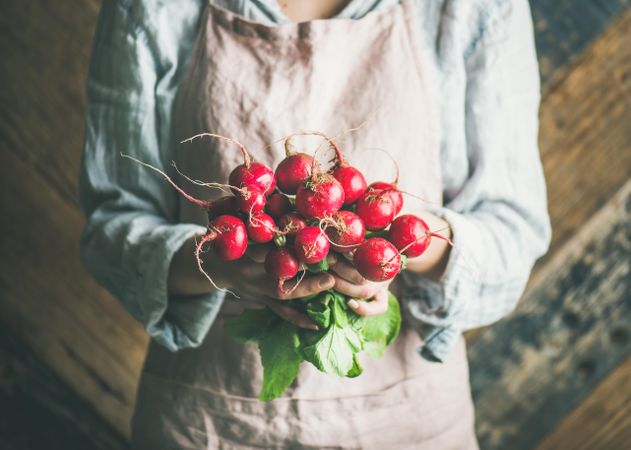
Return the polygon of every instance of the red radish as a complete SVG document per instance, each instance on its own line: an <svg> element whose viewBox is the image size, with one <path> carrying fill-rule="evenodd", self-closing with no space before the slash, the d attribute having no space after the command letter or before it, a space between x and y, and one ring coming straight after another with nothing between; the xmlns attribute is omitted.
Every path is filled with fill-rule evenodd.
<svg viewBox="0 0 631 450"><path fill-rule="evenodd" d="M262 212L258 212L250 217L247 223L247 234L252 241L258 243L266 243L271 241L276 234L277 230L276 225L272 217Z"/></svg>
<svg viewBox="0 0 631 450"><path fill-rule="evenodd" d="M310 155L303 153L290 154L277 166L275 174L277 183L280 190L285 193L290 195L294 195L304 180L310 176L313 159Z"/></svg>
<svg viewBox="0 0 631 450"><path fill-rule="evenodd" d="M418 217L413 215L403 215L396 218L393 222L388 232L387 239L403 254L409 257L414 257L419 256L424 253L429 246L431 238L434 234L430 231L429 227L425 221Z"/></svg>
<svg viewBox="0 0 631 450"><path fill-rule="evenodd" d="M422 219L413 215L402 215L394 220L388 232L387 239L391 242L398 248L400 252L408 257L414 257L419 256L425 252L429 246L432 238L437 238L447 242L450 246L455 248L455 245L450 238L431 231L427 223ZM469 264L465 259L465 264ZM477 272L473 268L472 272Z"/></svg>
<svg viewBox="0 0 631 450"><path fill-rule="evenodd" d="M291 204L287 196L277 192L268 197L266 204L266 210L269 215L276 219L280 218L284 214L290 211L291 207Z"/></svg>
<svg viewBox="0 0 631 450"><path fill-rule="evenodd" d="M398 164L391 154L384 150L376 148L372 150L378 150L385 154L391 161L394 165L396 170L396 175L394 181L390 183L381 181L373 182L369 187L369 189L380 190L386 190L392 199L395 209L395 216L400 213L403 206L403 197L402 193L398 188L399 176L400 176Z"/></svg>
<svg viewBox="0 0 631 450"><path fill-rule="evenodd" d="M249 158L246 163L236 167L231 173L229 177L229 184L233 186L246 187L254 186L267 196L272 194L276 185L274 173L270 168L263 164L256 162L249 162ZM234 195L238 195L236 191Z"/></svg>
<svg viewBox="0 0 631 450"><path fill-rule="evenodd" d="M332 174L340 183L345 193L345 198L344 205L348 205L353 203L367 190L367 184L364 175L357 169L351 166L344 165L346 166L340 166L335 169Z"/></svg>
<svg viewBox="0 0 631 450"><path fill-rule="evenodd" d="M333 249L341 253L345 253L353 250L356 246L362 242L365 236L365 225L359 216L350 211L340 210L326 222L326 229L325 231L331 242Z"/></svg>
<svg viewBox="0 0 631 450"><path fill-rule="evenodd" d="M323 136L335 150L337 159L336 167L331 174L339 181L344 191L345 195L344 205L349 205L354 203L367 189L367 183L363 174L357 169L348 165L343 156L343 154L337 143L325 135Z"/></svg>
<svg viewBox="0 0 631 450"><path fill-rule="evenodd" d="M278 221L278 226L281 231L289 238L294 237L297 232L307 227L307 223L303 217L296 213L288 213L280 217Z"/></svg>
<svg viewBox="0 0 631 450"><path fill-rule="evenodd" d="M324 232L318 226L308 226L296 233L294 244L294 250L299 260L307 264L311 264L319 262L326 258L330 248L330 244Z"/></svg>
<svg viewBox="0 0 631 450"><path fill-rule="evenodd" d="M394 204L389 194L389 191L377 190L369 188L356 202L356 213L364 222L367 229L374 231L383 229L391 223L395 216L395 209Z"/></svg>
<svg viewBox="0 0 631 450"><path fill-rule="evenodd" d="M198 259L203 245L207 242L211 242L211 246L215 254L220 258L228 261L238 259L245 253L247 246L247 234L245 225L239 218L229 215L223 215L214 219L209 223L207 232L197 245L195 254Z"/></svg>
<svg viewBox="0 0 631 450"><path fill-rule="evenodd" d="M355 267L362 276L367 279L374 282L380 282L389 280L395 277L401 269L401 256L393 244L382 238L371 238L366 240L358 247L353 256L353 262Z"/></svg>
<svg viewBox="0 0 631 450"><path fill-rule="evenodd" d="M244 185L237 191L236 204L239 210L247 214L253 214L263 210L266 200L264 193L255 185Z"/></svg>
<svg viewBox="0 0 631 450"><path fill-rule="evenodd" d="M318 173L314 170L311 177L300 186L296 195L296 208L302 215L308 219L321 219L331 215L338 211L342 206L344 202L344 192L342 187L338 181L330 175L325 173Z"/></svg>
<svg viewBox="0 0 631 450"><path fill-rule="evenodd" d="M278 280L278 288L280 292L285 293L284 286L284 282L292 278L297 275L299 268L299 262L287 247L281 247L270 250L265 259L265 268L267 273Z"/></svg>
<svg viewBox="0 0 631 450"><path fill-rule="evenodd" d="M394 183L390 183L379 181L372 183L369 187L369 189L378 190L385 190L388 194L392 200L395 210L395 216L400 212L403 206L403 196L401 191L397 187L396 180Z"/></svg>
<svg viewBox="0 0 631 450"><path fill-rule="evenodd" d="M209 221L221 215L228 214L232 215L236 215L238 212L236 197L232 196L225 196L213 201L212 201L208 209L208 213Z"/></svg>
<svg viewBox="0 0 631 450"><path fill-rule="evenodd" d="M238 146L242 153L244 161L242 165L237 166L231 173L229 177L229 184L233 186L233 191L236 196L238 194L237 187L256 186L267 196L273 193L276 183L273 170L263 164L256 162L252 162L249 154L243 144L234 139L216 134L210 133L201 133L183 141L182 143L192 141L197 138L206 136L221 139L232 143Z"/></svg>

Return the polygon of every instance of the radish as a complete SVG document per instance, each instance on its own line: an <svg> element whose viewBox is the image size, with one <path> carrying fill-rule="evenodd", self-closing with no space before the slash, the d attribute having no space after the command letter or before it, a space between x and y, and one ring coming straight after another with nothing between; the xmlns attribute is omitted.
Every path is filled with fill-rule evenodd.
<svg viewBox="0 0 631 450"><path fill-rule="evenodd" d="M310 176L313 162L313 157L304 153L296 153L288 155L277 167L275 175L279 189L283 192L290 195L294 195L304 180Z"/></svg>
<svg viewBox="0 0 631 450"><path fill-rule="evenodd" d="M283 233L289 238L295 237L296 233L301 230L307 227L307 223L303 217L296 213L291 212L282 216L278 221L278 226L282 233Z"/></svg>
<svg viewBox="0 0 631 450"><path fill-rule="evenodd" d="M276 219L280 218L284 214L290 211L291 207L291 204L287 196L277 192L268 197L266 204L266 210L269 215Z"/></svg>
<svg viewBox="0 0 631 450"><path fill-rule="evenodd" d="M403 215L396 218L388 231L387 239L404 255L408 257L414 257L419 256L425 252L429 246L432 238L437 238L446 241L450 246L455 247L452 240L435 232L431 231L427 223L422 219L413 215Z"/></svg>
<svg viewBox="0 0 631 450"><path fill-rule="evenodd" d="M294 245L294 250L299 260L307 264L313 264L321 261L326 258L330 248L330 244L324 232L317 226L307 226L307 227L297 232L295 236Z"/></svg>
<svg viewBox="0 0 631 450"><path fill-rule="evenodd" d="M211 247L213 251L219 258L229 261L238 259L245 253L247 246L247 233L246 228L242 220L234 216L228 215L222 215L212 220L209 224L207 232L197 245L196 254L198 258L202 247L206 242L211 242Z"/></svg>
<svg viewBox="0 0 631 450"><path fill-rule="evenodd" d="M279 248L274 248L268 252L264 263L265 267L266 273L278 280L278 288L280 292L285 293L284 284L285 281L290 279L297 275L299 268L299 262L287 247L281 247Z"/></svg>
<svg viewBox="0 0 631 450"><path fill-rule="evenodd" d="M378 190L370 188L356 201L355 208L355 212L364 222L365 226L369 230L375 231L383 229L391 223L395 216L395 207L392 199L387 190Z"/></svg>
<svg viewBox="0 0 631 450"><path fill-rule="evenodd" d="M339 147L333 140L325 136L324 136L336 152L337 162L336 166L332 173L333 177L339 181L344 191L345 196L344 205L349 205L354 203L367 189L367 183L363 174L357 169L347 164Z"/></svg>
<svg viewBox="0 0 631 450"><path fill-rule="evenodd" d="M375 282L381 282L389 280L395 277L400 271L402 267L401 256L395 246L385 239L376 237L365 240L358 248L353 255L353 262L355 267L362 276L368 280Z"/></svg>
<svg viewBox="0 0 631 450"><path fill-rule="evenodd" d="M276 183L273 171L264 164L256 162L252 162L249 154L244 145L235 139L212 133L201 133L185 140L182 143L194 141L194 139L207 136L216 138L230 142L238 146L243 155L244 163L236 167L229 176L229 184L233 186L233 191L235 195L239 194L236 188L241 187L256 186L267 196L273 193Z"/></svg>
<svg viewBox="0 0 631 450"><path fill-rule="evenodd" d="M332 176L326 173L312 173L312 176L308 179L300 186L296 195L296 208L302 215L308 219L320 219L332 215L340 209L344 202L344 192L342 187L338 181Z"/></svg>
<svg viewBox="0 0 631 450"><path fill-rule="evenodd" d="M369 187L369 189L378 190L385 190L388 194L392 200L394 206L395 212L395 216L400 212L403 206L403 197L402 192L398 189L397 185L397 181L390 183L385 182L381 181L373 182Z"/></svg>
<svg viewBox="0 0 631 450"><path fill-rule="evenodd" d="M395 179L391 183L380 181L375 182L370 185L368 189L379 190L383 190L387 191L393 202L395 209L395 216L399 214L403 206L403 198L402 191L398 190L398 185L400 173L398 164L391 154L383 149L374 148L371 150L377 150L383 153L388 157L395 167L396 172Z"/></svg>
<svg viewBox="0 0 631 450"><path fill-rule="evenodd" d="M248 236L253 242L260 243L266 243L271 241L277 233L276 225L272 217L267 214L262 212L258 212L250 217L246 226Z"/></svg>
<svg viewBox="0 0 631 450"><path fill-rule="evenodd" d="M367 184L364 175L357 169L351 166L346 165L337 167L332 173L333 177L339 181L344 191L345 195L344 205L349 205L355 202L367 189Z"/></svg>
<svg viewBox="0 0 631 450"><path fill-rule="evenodd" d="M239 211L237 207L236 197L232 196L225 196L211 202L208 208L208 213L209 221L221 215L228 214L232 215L236 215Z"/></svg>
<svg viewBox="0 0 631 450"><path fill-rule="evenodd" d="M251 184L252 185L244 185L237 190L236 201L237 208L242 212L248 214L253 214L263 210L266 203L266 199L262 190L255 185Z"/></svg>
<svg viewBox="0 0 631 450"><path fill-rule="evenodd" d="M262 163L254 162L250 162L249 157L243 157L246 161L245 163L236 167L229 176L229 184L233 186L246 187L256 186L261 192L267 196L272 194L276 184L274 173L271 169Z"/></svg>
<svg viewBox="0 0 631 450"><path fill-rule="evenodd" d="M326 228L325 231L332 245L333 249L341 253L345 253L352 250L364 240L366 228L363 222L359 216L350 211L340 210L325 223Z"/></svg>

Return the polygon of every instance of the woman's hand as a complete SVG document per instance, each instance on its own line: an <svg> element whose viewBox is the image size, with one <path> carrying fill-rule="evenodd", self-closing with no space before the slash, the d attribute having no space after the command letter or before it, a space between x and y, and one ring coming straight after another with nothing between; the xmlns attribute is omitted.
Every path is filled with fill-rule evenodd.
<svg viewBox="0 0 631 450"><path fill-rule="evenodd" d="M318 329L316 325L304 314L282 302L315 294L332 288L336 282L331 274L306 275L293 291L295 280L286 282L286 293L279 290L277 281L271 278L265 271L263 262L270 247L265 245L253 245L248 247L248 253L238 260L229 262L218 260L211 252L203 253L204 269L218 286L235 292L245 301L267 306L284 319L300 327L310 329ZM195 238L191 238L175 254L170 267L168 284L170 293L178 295L194 295L212 292L213 288L208 281L199 271L194 256ZM329 262L336 263L333 257Z"/></svg>
<svg viewBox="0 0 631 450"><path fill-rule="evenodd" d="M353 298L347 303L352 310L358 314L364 316L370 316L386 313L388 306L388 287L391 281L377 283L364 279L350 262L343 257L339 257L335 263L330 266L335 280L334 288L339 292Z"/></svg>

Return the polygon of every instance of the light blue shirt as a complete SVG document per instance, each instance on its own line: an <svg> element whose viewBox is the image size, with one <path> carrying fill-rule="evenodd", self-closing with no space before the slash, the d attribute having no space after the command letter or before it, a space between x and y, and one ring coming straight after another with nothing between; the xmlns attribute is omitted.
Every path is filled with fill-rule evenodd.
<svg viewBox="0 0 631 450"><path fill-rule="evenodd" d="M423 45L434 52L442 110L443 137L441 151L445 207L429 209L451 224L456 249L451 252L445 274L439 283L404 273L410 287L402 298L413 315L413 324L426 340L420 354L431 360L443 361L463 331L494 322L512 311L521 295L535 260L546 251L551 235L545 186L537 143L539 94L539 78L528 0L416 0L416 7L422 27ZM206 230L197 224L178 223L178 197L166 182L120 158L121 151L168 170L172 155L172 105L196 34L203 2L199 0L162 1L154 0L103 1L87 86L86 139L79 195L88 220L81 241L82 259L89 272L125 306L156 341L172 350L200 345L225 298L221 293L176 298L167 293L167 276L171 259L185 240ZM217 2L250 20L273 24L287 23L275 0L221 0ZM354 19L398 1L394 0L353 0L338 16Z"/></svg>

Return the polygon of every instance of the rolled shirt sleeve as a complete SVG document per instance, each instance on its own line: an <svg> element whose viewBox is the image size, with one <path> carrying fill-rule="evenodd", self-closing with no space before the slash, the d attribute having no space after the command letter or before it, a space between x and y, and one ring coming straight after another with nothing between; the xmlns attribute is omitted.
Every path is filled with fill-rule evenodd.
<svg viewBox="0 0 631 450"><path fill-rule="evenodd" d="M168 184L141 166L121 157L123 152L160 168L167 167L171 159L170 114L177 78L181 75L180 53L192 45L194 25L200 10L197 2L183 2L176 8L159 8L150 22L157 27L171 16L173 26L163 27L160 36L143 24L142 16L150 13L137 9L139 5L107 0L103 4L96 33L90 70L87 83L86 138L80 180L80 201L88 219L81 240L81 255L84 265L94 278L118 299L156 341L172 350L199 345L213 322L224 297L221 293L183 297L170 296L167 289L167 277L172 257L186 240L205 231L205 226L178 223L178 198Z"/></svg>
<svg viewBox="0 0 631 450"><path fill-rule="evenodd" d="M499 1L494 0L480 17L479 30L463 58L466 74L465 131L469 170L469 177L458 193L447 201L444 207L427 208L433 213L445 219L450 225L455 246L451 251L445 272L438 283L406 273L407 288L404 298L412 319L425 339L421 355L433 361L443 361L463 331L492 323L513 310L522 294L534 262L548 249L551 233L546 197L546 188L537 143L540 88L530 9L526 0Z"/></svg>

